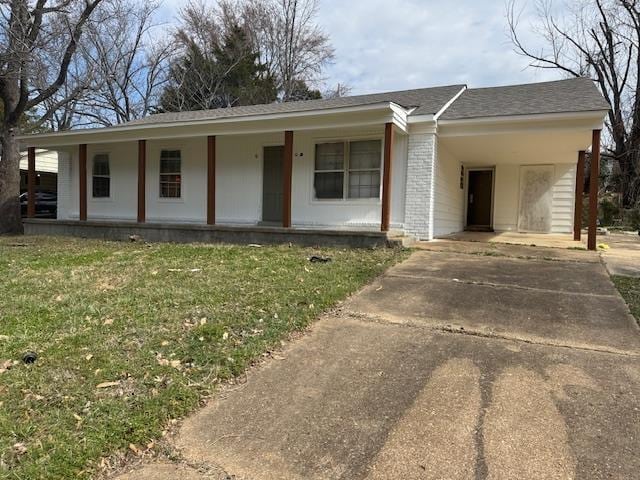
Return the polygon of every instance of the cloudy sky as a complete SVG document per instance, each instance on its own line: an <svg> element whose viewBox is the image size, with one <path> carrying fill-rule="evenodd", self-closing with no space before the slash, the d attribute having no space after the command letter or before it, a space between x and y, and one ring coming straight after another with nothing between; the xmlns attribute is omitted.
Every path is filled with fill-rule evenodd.
<svg viewBox="0 0 640 480"><path fill-rule="evenodd" d="M335 62L326 71L327 85L348 84L353 94L458 83L465 83L473 87L542 81L560 78L557 72L527 68L528 61L514 53L508 39L504 0L320 0L318 22L330 37L336 53ZM166 0L162 15L169 19L173 18L183 2L179 0ZM526 9L523 14L522 25L526 31L528 19ZM532 0L520 0L526 4Z"/></svg>

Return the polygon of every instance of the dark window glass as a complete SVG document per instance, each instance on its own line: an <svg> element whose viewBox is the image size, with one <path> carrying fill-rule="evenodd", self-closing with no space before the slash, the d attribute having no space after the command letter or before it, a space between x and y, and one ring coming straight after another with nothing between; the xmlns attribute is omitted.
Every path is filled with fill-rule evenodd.
<svg viewBox="0 0 640 480"><path fill-rule="evenodd" d="M314 180L315 197L318 199L339 199L343 198L344 172L316 172Z"/></svg>
<svg viewBox="0 0 640 480"><path fill-rule="evenodd" d="M106 154L99 154L94 156L92 174L92 189L94 198L101 198L110 197L110 173L109 156Z"/></svg>
<svg viewBox="0 0 640 480"><path fill-rule="evenodd" d="M160 198L181 198L181 154L180 150L161 150L160 167Z"/></svg>

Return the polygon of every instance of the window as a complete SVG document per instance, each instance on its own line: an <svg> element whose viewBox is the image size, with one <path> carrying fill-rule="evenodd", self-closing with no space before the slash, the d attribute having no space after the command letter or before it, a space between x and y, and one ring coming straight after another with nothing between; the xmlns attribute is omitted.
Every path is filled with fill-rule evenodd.
<svg viewBox="0 0 640 480"><path fill-rule="evenodd" d="M367 140L362 141L316 144L314 180L315 199L345 199L380 198L381 150L381 140Z"/></svg>
<svg viewBox="0 0 640 480"><path fill-rule="evenodd" d="M181 198L181 154L180 150L161 150L160 167L160 198Z"/></svg>
<svg viewBox="0 0 640 480"><path fill-rule="evenodd" d="M315 194L317 199L330 199L343 198L344 192L343 193L344 173L345 143L327 143L316 145L315 170L315 180L314 178Z"/></svg>
<svg viewBox="0 0 640 480"><path fill-rule="evenodd" d="M106 198L110 197L110 177L109 154L96 154L93 159L92 182L92 190L94 198Z"/></svg>

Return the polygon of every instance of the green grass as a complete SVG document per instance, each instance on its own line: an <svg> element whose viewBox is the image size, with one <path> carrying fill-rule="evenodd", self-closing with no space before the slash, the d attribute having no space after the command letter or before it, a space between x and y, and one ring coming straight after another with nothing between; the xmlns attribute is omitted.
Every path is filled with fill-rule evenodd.
<svg viewBox="0 0 640 480"><path fill-rule="evenodd" d="M191 412L221 382L241 373L251 362L280 343L290 332L303 328L319 314L407 255L405 251L388 249L364 250L285 247L257 247L123 243L39 237L0 238L0 372L5 361L20 360L24 351L33 350L40 356L32 366L20 362L0 374L0 478L23 479L87 478L95 471L101 459L132 444L143 446L161 434L169 421ZM311 254L329 255L334 261L325 264L311 263L306 258ZM118 382L113 386L97 388L103 382Z"/></svg>
<svg viewBox="0 0 640 480"><path fill-rule="evenodd" d="M612 280L629 307L631 312L640 325L640 278L636 278L621 276L612 276Z"/></svg>

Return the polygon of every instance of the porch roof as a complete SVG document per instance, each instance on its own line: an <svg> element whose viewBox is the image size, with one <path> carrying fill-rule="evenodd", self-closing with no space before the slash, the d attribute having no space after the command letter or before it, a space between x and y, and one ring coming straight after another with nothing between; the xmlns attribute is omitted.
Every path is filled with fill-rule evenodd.
<svg viewBox="0 0 640 480"><path fill-rule="evenodd" d="M116 126L21 136L22 147L57 147L82 143L93 143L174 137L184 137L206 135L231 135L235 134L379 124L391 122L405 132L408 123L434 123L437 119L441 125L501 119L512 124L520 123L528 116L537 116L541 121L558 120L554 116L595 115L599 123L610 107L590 79L579 78L553 82L474 89L467 89L465 85L455 85L326 99L224 108L213 110L193 111L157 114Z"/></svg>
<svg viewBox="0 0 640 480"><path fill-rule="evenodd" d="M287 113L317 111L347 107L353 107L386 103L396 104L408 110L412 110L411 114L433 115L442 110L449 101L467 86L461 84L381 93L324 99L264 104L215 109L211 110L176 112L154 114L147 117L129 122L123 125L145 125L220 119L262 115L283 114Z"/></svg>
<svg viewBox="0 0 640 480"><path fill-rule="evenodd" d="M456 120L495 117L548 114L608 111L610 107L596 87L593 81L587 78L574 78L564 80L527 84L496 87L466 89L460 96L441 116L440 120Z"/></svg>

